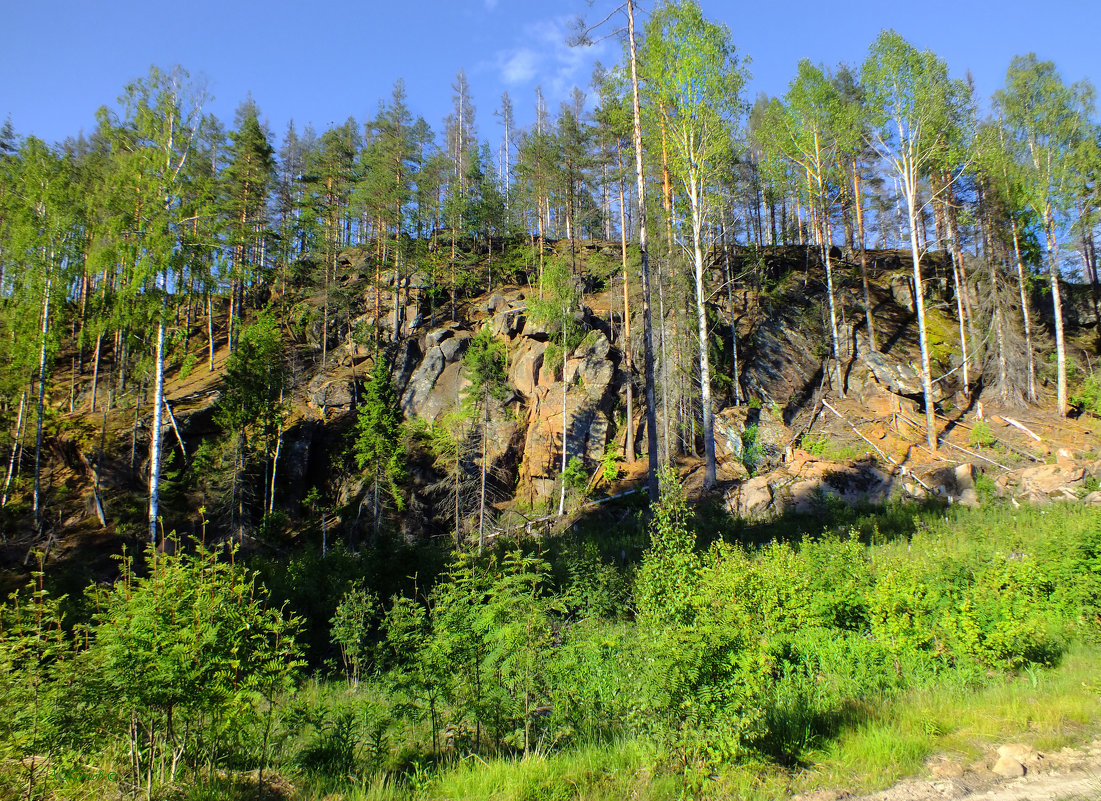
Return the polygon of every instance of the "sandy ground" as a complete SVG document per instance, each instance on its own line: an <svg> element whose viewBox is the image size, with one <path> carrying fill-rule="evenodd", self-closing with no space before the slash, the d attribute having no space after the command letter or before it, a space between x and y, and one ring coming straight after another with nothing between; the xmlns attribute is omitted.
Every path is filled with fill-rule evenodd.
<svg viewBox="0 0 1101 801"><path fill-rule="evenodd" d="M852 801L941 801L959 799L974 801L1091 801L1101 798L1101 739L1081 748L1065 748L1051 754L1037 754L1027 763L1025 776L1004 779L991 771L998 757L992 754L989 759L967 766L943 759L929 763L933 778L906 781L886 790L864 796L854 797L845 793L828 793L805 797L803 801L836 801L843 798Z"/></svg>

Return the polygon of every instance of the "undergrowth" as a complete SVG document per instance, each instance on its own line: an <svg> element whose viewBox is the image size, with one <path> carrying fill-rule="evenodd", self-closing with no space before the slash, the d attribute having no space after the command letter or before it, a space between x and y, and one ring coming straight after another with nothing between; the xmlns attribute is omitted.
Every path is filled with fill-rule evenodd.
<svg viewBox="0 0 1101 801"><path fill-rule="evenodd" d="M1079 506L831 510L828 518L793 518L756 527L733 523L707 508L690 510L676 482L666 476L661 502L649 510L622 508L616 528L597 516L556 541L503 544L482 556L460 555L436 575L404 582L391 572L404 558L391 554L380 573L371 558L338 551L279 572L265 564L275 596L251 572L208 553L145 556L152 570L129 570L113 590L91 587L85 604L62 603L39 582L4 605L0 637L2 790L28 798L172 798L523 799L724 797L775 798L820 786L862 791L915 771L938 750L973 758L999 738L1023 736L1051 748L1085 735L1097 719L1101 621L1101 512Z"/></svg>

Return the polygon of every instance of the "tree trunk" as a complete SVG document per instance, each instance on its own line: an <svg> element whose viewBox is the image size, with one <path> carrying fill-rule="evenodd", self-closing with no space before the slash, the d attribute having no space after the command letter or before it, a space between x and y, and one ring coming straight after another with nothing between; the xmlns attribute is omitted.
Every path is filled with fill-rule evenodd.
<svg viewBox="0 0 1101 801"><path fill-rule="evenodd" d="M740 405L742 401L741 394L738 361L737 334L735 306L733 290L733 277L730 260L730 250L732 246L726 242L727 232L726 219L724 211L722 222L723 272L723 278L726 285L729 308L729 324L731 340L732 372L732 380L735 404Z"/></svg>
<svg viewBox="0 0 1101 801"><path fill-rule="evenodd" d="M20 450L21 438L20 434L23 424L24 411L27 394L26 389L21 393L21 397L14 437L4 487L2 498L0 498L0 508L6 507L8 496L8 492Z"/></svg>
<svg viewBox="0 0 1101 801"><path fill-rule="evenodd" d="M162 409L164 402L164 360L163 356L164 336L164 324L160 321L157 330L154 373L155 377L153 409L153 419L150 434L149 504L148 525L149 541L154 547L157 542L157 530L159 506L159 493L161 446Z"/></svg>
<svg viewBox="0 0 1101 801"><path fill-rule="evenodd" d="M815 153L815 162L818 166L815 176L817 187L818 206L814 210L819 216L820 241L827 280L827 294L830 323L830 331L835 371L836 391L841 398L845 397L842 373L834 289L830 251L831 247L831 234L825 187L822 177L822 159L819 149L818 133L815 129L814 139Z"/></svg>
<svg viewBox="0 0 1101 801"><path fill-rule="evenodd" d="M481 472L479 514L479 536L478 551L480 555L483 551L484 543L485 510L486 504L487 445L488 425L488 394L483 392L483 413L481 459Z"/></svg>
<svg viewBox="0 0 1101 801"><path fill-rule="evenodd" d="M705 276L702 243L703 212L699 186L695 172L689 172L689 200L691 205L695 283L699 345L699 360L705 467L704 488L709 489L716 484L716 464L713 415L710 380L709 342L704 287Z"/></svg>
<svg viewBox="0 0 1101 801"><path fill-rule="evenodd" d="M1058 247L1051 205L1047 202L1044 209L1044 219L1049 265L1049 274L1053 304L1057 367L1057 411L1062 418L1067 416L1066 367L1066 357L1064 327L1058 266Z"/></svg>
<svg viewBox="0 0 1101 801"><path fill-rule="evenodd" d="M854 157L852 162L854 194L854 204L859 242L861 272L865 311L867 340L871 352L877 351L875 332L869 286L867 264L867 257L865 243L865 234L860 187L860 178L857 159Z"/></svg>
<svg viewBox="0 0 1101 801"><path fill-rule="evenodd" d="M214 372L214 358L215 348L214 344L213 321L212 296L208 291L207 298L207 323L208 345L208 372Z"/></svg>
<svg viewBox="0 0 1101 801"><path fill-rule="evenodd" d="M656 411L654 387L654 363L650 303L650 284L645 201L645 181L637 68L634 14L634 0L625 0L628 16L628 48L631 71L634 132L633 133L636 163L638 218L641 265L644 359L644 377L646 400L648 455L648 488L651 501L656 501L659 495L658 476Z"/></svg>
<svg viewBox="0 0 1101 801"><path fill-rule="evenodd" d="M568 385L566 371L567 353L566 348L565 327L563 327L562 348L562 449L560 475L560 494L558 516L563 516L565 512L565 475L568 465L568 418L567 395ZM562 317L564 325L568 310L563 307Z"/></svg>
<svg viewBox="0 0 1101 801"><path fill-rule="evenodd" d="M1019 290L1027 360L1027 395L1029 403L1036 403L1038 398L1035 376L1036 376L1031 331L1031 320L1030 307L1026 288L1025 271L1019 241L1018 227L1015 218L1011 218L1011 231L1013 240Z"/></svg>
<svg viewBox="0 0 1101 801"><path fill-rule="evenodd" d="M633 464L636 460L633 403L633 390L634 370L632 350L627 238L626 215L626 191L622 155L619 138L617 135L616 144L617 161L620 172L619 188L620 192L621 251L623 275L623 322L624 328L622 349L624 356L624 366L627 377L626 386L626 430L624 456L628 464Z"/></svg>
<svg viewBox="0 0 1101 801"><path fill-rule="evenodd" d="M914 296L918 325L919 341L921 356L921 373L925 410L925 420L928 446L935 454L938 446L938 441L936 428L928 345L926 329L924 296L920 262L920 251L918 240L916 178L912 165L908 165L903 180L909 220L909 229L913 268Z"/></svg>
<svg viewBox="0 0 1101 801"><path fill-rule="evenodd" d="M37 422L35 456L33 495L33 514L36 531L41 534L42 529L40 488L41 460L43 437L43 424L47 358L47 340L49 328L49 322L50 292L52 284L52 278L47 278L43 301L42 316L37 408Z"/></svg>
<svg viewBox="0 0 1101 801"><path fill-rule="evenodd" d="M103 333L101 332L97 334L93 360L93 373L90 397L89 412L95 413L99 376L101 348Z"/></svg>

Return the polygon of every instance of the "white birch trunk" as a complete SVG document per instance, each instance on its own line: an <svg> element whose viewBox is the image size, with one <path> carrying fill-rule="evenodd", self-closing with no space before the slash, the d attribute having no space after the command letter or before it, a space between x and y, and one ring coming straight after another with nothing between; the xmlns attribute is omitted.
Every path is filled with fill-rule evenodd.
<svg viewBox="0 0 1101 801"><path fill-rule="evenodd" d="M164 402L164 360L163 356L164 336L164 323L158 322L154 370L155 374L153 409L153 418L150 435L149 503L148 528L150 545L157 546L157 528L159 512L159 485L160 475L162 410Z"/></svg>

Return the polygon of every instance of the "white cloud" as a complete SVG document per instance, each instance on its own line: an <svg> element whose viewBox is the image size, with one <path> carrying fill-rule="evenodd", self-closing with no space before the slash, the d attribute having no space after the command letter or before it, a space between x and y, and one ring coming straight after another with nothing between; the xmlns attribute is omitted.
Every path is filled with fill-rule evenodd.
<svg viewBox="0 0 1101 801"><path fill-rule="evenodd" d="M537 75L541 60L540 56L533 50L526 48L521 48L509 54L499 54L499 61L500 72L502 81L508 85L513 86L524 84L530 81Z"/></svg>
<svg viewBox="0 0 1101 801"><path fill-rule="evenodd" d="M497 51L496 66L503 83L512 87L542 85L549 107L553 110L559 101L567 99L574 86L588 87L590 79L589 71L595 60L605 58L611 52L607 40L590 47L571 47L566 43L570 33L571 18L563 16L537 21L526 25L520 34L522 45Z"/></svg>

